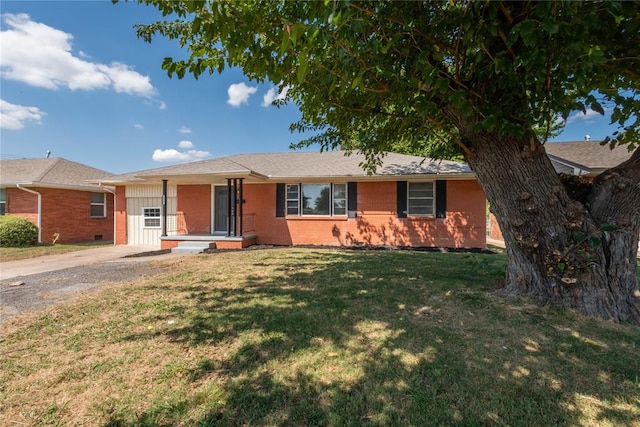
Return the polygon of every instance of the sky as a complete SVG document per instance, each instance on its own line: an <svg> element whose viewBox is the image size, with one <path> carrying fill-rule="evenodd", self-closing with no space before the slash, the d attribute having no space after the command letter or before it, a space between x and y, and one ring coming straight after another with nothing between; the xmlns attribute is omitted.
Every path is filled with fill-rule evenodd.
<svg viewBox="0 0 640 427"><path fill-rule="evenodd" d="M60 1L2 1L0 8L0 158L7 159L50 157L61 157L116 174L241 153L285 152L305 135L289 132L289 125L299 120L301 114L293 103L279 108L270 103L279 96L286 96L286 91L273 84L252 82L238 69L227 69L221 74L204 74L197 80L188 74L184 79L170 78L161 67L164 57L183 58L188 54L178 44L159 37L150 44L136 38L134 24L155 22L163 17L155 8L131 2L112 4L110 0ZM602 140L613 132L608 116L589 111L570 116L563 132L554 141L578 141L589 135L592 140ZM316 145L308 150L320 150Z"/></svg>

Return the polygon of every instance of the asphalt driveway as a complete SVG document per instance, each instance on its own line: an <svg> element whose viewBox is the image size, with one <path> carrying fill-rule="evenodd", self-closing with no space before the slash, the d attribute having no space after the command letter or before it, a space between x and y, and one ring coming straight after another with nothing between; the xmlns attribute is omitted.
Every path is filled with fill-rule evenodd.
<svg viewBox="0 0 640 427"><path fill-rule="evenodd" d="M49 306L63 303L78 296L83 292L89 292L108 282L127 281L160 273L156 261L162 258L180 256L176 254L167 254L156 256L130 256L150 254L155 248L144 246L110 246L16 261L0 262L0 324L22 313L37 311Z"/></svg>

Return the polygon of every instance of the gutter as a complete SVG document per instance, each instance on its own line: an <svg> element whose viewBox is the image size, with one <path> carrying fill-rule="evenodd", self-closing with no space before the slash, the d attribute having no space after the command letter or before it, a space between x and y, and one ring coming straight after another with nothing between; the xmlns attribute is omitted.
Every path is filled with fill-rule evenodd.
<svg viewBox="0 0 640 427"><path fill-rule="evenodd" d="M117 203L116 199L116 195L115 191L113 191L105 187L103 184L99 182L98 186L102 188L104 191L113 195L113 244L115 247L116 243L116 228L117 224L116 219L116 203Z"/></svg>
<svg viewBox="0 0 640 427"><path fill-rule="evenodd" d="M15 185L19 189L37 195L37 216L38 238L38 243L40 244L42 243L41 216L42 197L40 193L34 190L29 189L24 187L21 187L19 183Z"/></svg>

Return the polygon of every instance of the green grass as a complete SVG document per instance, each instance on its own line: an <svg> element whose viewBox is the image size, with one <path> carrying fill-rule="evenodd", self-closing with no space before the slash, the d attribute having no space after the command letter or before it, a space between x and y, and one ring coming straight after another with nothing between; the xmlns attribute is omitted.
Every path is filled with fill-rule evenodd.
<svg viewBox="0 0 640 427"><path fill-rule="evenodd" d="M0 247L0 261L10 261L34 258L47 255L60 254L76 251L89 249L113 244L113 242L103 241L95 242L75 244L43 244L31 246L15 247Z"/></svg>
<svg viewBox="0 0 640 427"><path fill-rule="evenodd" d="M21 317L3 325L0 335L0 425L102 425L106 426L315 425L461 425L562 425L635 426L640 419L640 328L579 317L573 313L504 300L494 295L506 265L505 255L387 251L351 251L308 249L280 249L217 253L158 261L158 274L136 282L111 285L72 304Z"/></svg>

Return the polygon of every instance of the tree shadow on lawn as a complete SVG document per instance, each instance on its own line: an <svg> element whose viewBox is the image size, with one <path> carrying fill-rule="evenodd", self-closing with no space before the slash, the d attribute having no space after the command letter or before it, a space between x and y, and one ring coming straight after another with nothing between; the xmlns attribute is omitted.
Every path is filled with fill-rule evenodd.
<svg viewBox="0 0 640 427"><path fill-rule="evenodd" d="M268 274L252 273L239 288L216 286L216 271L189 284L171 285L189 293L199 309L176 305L165 315L169 318L179 315L189 320L187 325L167 332L168 339L192 346L212 346L233 343L227 356L204 359L187 369L187 377L194 385L213 380L222 394L204 399L211 408L198 425L490 425L582 425L586 411L598 422L620 425L633 425L640 401L637 390L639 329L582 319L572 314L510 303L492 295L502 271L501 259L492 260L490 255L442 254L395 252L308 252ZM134 425L169 424L190 410L190 402L175 402L143 412ZM130 425L122 419L112 418L110 425ZM273 266L265 256L264 268Z"/></svg>

